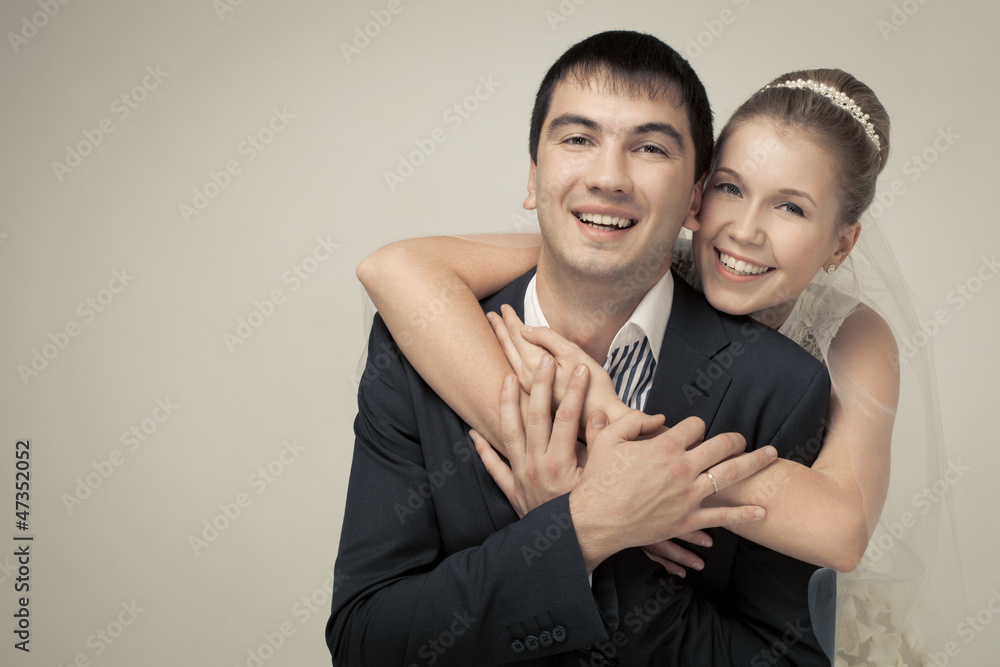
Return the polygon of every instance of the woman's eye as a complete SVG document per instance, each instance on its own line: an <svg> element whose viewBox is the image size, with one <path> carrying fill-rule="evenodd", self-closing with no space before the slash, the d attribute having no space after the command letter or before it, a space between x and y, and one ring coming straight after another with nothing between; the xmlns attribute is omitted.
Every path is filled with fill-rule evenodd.
<svg viewBox="0 0 1000 667"><path fill-rule="evenodd" d="M742 193L738 187L731 183L720 183L715 186L715 189L727 195L740 196Z"/></svg>
<svg viewBox="0 0 1000 667"><path fill-rule="evenodd" d="M785 210L788 212L799 217L806 217L804 210L796 204L789 202L785 202L777 208Z"/></svg>

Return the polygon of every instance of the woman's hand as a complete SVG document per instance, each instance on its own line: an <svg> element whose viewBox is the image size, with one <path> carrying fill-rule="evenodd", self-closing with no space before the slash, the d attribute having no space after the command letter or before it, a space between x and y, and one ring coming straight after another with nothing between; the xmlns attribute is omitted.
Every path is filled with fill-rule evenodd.
<svg viewBox="0 0 1000 667"><path fill-rule="evenodd" d="M604 412L611 422L630 410L617 396L610 377L603 367L579 347L547 327L525 327L513 309L506 305L501 308L502 318L492 314L488 317L508 361L517 374L519 382L525 391L531 391L534 376L540 360L548 351L556 360L555 378L550 391L555 406L565 398L571 376L583 364L589 369L590 380L581 414L585 420L597 412Z"/></svg>
<svg viewBox="0 0 1000 667"><path fill-rule="evenodd" d="M542 504L572 490L581 478L587 450L577 439L581 412L589 378L588 366L580 365L568 380L565 394L554 416L551 415L551 391L556 372L552 357L546 354L540 357L534 376L528 401L526 425L522 424L520 403L521 391L513 375L505 379L500 405L502 438L510 466L506 465L489 443L473 429L470 433L487 470L504 493L520 517Z"/></svg>
<svg viewBox="0 0 1000 667"><path fill-rule="evenodd" d="M666 540L661 542L646 546L642 549L650 559L661 564L671 574L682 578L686 576L685 566L699 571L704 568L704 561L696 555L678 544L673 540ZM693 544L698 544L705 547L712 546L711 536L700 530L675 538Z"/></svg>

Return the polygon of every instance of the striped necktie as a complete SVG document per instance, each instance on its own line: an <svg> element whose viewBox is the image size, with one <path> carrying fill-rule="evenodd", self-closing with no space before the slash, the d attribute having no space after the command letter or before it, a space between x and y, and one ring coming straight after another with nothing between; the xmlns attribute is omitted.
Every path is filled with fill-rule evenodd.
<svg viewBox="0 0 1000 667"><path fill-rule="evenodd" d="M605 365L614 385L616 392L623 402L631 408L642 410L651 385L656 363L648 338L643 336L641 340L619 347L612 351Z"/></svg>

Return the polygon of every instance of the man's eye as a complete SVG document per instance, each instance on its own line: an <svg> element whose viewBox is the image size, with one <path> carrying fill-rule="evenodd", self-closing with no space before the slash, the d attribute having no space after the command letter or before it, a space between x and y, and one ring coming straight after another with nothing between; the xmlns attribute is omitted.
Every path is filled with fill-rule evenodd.
<svg viewBox="0 0 1000 667"><path fill-rule="evenodd" d="M576 145L583 146L589 144L589 141L585 137L577 136L572 136L568 138L563 142L572 145Z"/></svg>
<svg viewBox="0 0 1000 667"><path fill-rule="evenodd" d="M668 153L658 146L654 145L643 145L640 149L641 152L649 154L660 155L665 155Z"/></svg>

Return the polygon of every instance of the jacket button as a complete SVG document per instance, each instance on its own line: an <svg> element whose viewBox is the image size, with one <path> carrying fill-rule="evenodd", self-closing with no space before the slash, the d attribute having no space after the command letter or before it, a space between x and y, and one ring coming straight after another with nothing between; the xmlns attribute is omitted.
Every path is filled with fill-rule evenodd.
<svg viewBox="0 0 1000 667"><path fill-rule="evenodd" d="M523 642L519 639L514 639L511 644L511 649L516 653L523 653L525 650L525 646Z"/></svg>
<svg viewBox="0 0 1000 667"><path fill-rule="evenodd" d="M539 640L542 646L546 647L552 645L553 641L552 634L548 631L542 631L539 635Z"/></svg>
<svg viewBox="0 0 1000 667"><path fill-rule="evenodd" d="M565 640L567 635L566 630L562 625L558 625L553 628L551 634L553 639L558 642L561 642Z"/></svg>
<svg viewBox="0 0 1000 667"><path fill-rule="evenodd" d="M532 635L528 635L525 639L525 645L529 650L533 651L538 649L540 645L538 637Z"/></svg>

